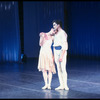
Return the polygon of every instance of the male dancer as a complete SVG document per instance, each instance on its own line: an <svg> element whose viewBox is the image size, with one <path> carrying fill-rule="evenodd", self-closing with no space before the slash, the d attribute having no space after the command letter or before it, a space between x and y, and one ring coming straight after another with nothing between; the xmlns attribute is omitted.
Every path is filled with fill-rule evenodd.
<svg viewBox="0 0 100 100"><path fill-rule="evenodd" d="M62 89L69 90L67 83L67 76L66 67L67 55L68 45L67 40L67 36L66 32L62 29L61 22L62 21L54 20L53 23L53 27L56 32L54 36L54 45L53 43L54 51L54 56L55 62L57 66L58 76L60 84L60 86L54 89L57 90Z"/></svg>

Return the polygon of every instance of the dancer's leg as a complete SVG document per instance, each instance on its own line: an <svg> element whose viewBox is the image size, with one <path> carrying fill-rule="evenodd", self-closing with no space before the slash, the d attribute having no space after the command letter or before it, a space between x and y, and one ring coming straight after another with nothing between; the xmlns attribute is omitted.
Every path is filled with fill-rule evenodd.
<svg viewBox="0 0 100 100"><path fill-rule="evenodd" d="M43 77L45 84L44 88L43 86L42 89L46 89L47 87L47 71L45 70L43 70Z"/></svg>
<svg viewBox="0 0 100 100"><path fill-rule="evenodd" d="M61 65L59 61L60 53L60 51L58 50L54 50L54 54L55 60L56 66L57 64L58 77L60 84L60 86L54 89L56 90L60 89L64 89L63 85L62 74Z"/></svg>
<svg viewBox="0 0 100 100"><path fill-rule="evenodd" d="M50 71L48 71L48 78L49 82L48 85L48 89L51 89L51 85L52 77L52 72Z"/></svg>
<svg viewBox="0 0 100 100"><path fill-rule="evenodd" d="M67 77L66 64L67 59L66 56L66 52L63 58L63 62L62 60L61 65L62 74L63 78L62 76L64 88L67 90L69 90L67 82Z"/></svg>

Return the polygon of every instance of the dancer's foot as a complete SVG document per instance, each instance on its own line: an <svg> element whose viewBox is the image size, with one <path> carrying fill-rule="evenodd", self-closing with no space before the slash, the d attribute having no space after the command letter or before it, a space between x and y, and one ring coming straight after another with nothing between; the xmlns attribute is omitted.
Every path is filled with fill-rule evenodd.
<svg viewBox="0 0 100 100"><path fill-rule="evenodd" d="M51 89L51 86L48 86L48 89Z"/></svg>
<svg viewBox="0 0 100 100"><path fill-rule="evenodd" d="M63 89L68 90L69 90L68 86L67 86Z"/></svg>
<svg viewBox="0 0 100 100"><path fill-rule="evenodd" d="M49 87L46 85L41 88L43 89L47 89Z"/></svg>
<svg viewBox="0 0 100 100"><path fill-rule="evenodd" d="M61 86L58 87L54 89L57 90L63 90L65 88Z"/></svg>

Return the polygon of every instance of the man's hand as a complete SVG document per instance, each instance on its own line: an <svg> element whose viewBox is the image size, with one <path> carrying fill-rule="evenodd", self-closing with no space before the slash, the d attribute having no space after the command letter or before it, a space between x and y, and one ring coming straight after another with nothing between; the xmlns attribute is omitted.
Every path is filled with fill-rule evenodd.
<svg viewBox="0 0 100 100"><path fill-rule="evenodd" d="M61 56L59 59L59 62L62 62L63 58Z"/></svg>
<svg viewBox="0 0 100 100"><path fill-rule="evenodd" d="M60 56L59 61L62 62L63 58L64 55L66 50L63 50Z"/></svg>

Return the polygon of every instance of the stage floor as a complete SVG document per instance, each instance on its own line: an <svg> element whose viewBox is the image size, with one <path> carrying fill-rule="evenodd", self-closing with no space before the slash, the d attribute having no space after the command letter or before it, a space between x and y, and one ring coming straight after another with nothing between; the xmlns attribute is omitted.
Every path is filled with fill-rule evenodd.
<svg viewBox="0 0 100 100"><path fill-rule="evenodd" d="M63 90L55 90L55 88L59 86L59 83L57 73L53 75L51 87L51 90L43 90L41 89L44 84L42 73L37 70L38 59L28 59L26 63L0 63L0 99L13 99L11 98L20 99L36 99L34 98L39 99L54 99L52 98L59 99L63 98L66 99L90 99L99 98L100 100L100 61L94 61L82 59L74 59L76 58L68 60L67 66L68 80L69 91Z"/></svg>

